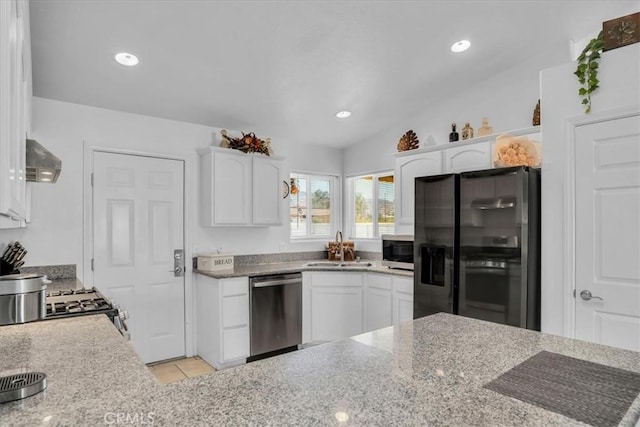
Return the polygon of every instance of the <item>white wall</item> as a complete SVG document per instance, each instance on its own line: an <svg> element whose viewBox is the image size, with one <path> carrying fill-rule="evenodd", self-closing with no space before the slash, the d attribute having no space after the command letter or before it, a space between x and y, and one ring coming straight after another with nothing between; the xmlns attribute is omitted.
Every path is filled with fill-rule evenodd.
<svg viewBox="0 0 640 427"><path fill-rule="evenodd" d="M517 64L501 73L493 76L469 89L460 90L452 88L448 99L432 100L424 110L413 115L384 133L348 147L344 152L344 177L388 170L394 170L396 147L398 140L407 130L412 129L418 134L421 148L427 146L427 141L431 140L437 144L449 144L448 137L451 123L455 122L460 130L465 122L469 122L476 132L481 125L482 117L487 117L495 133L524 128L532 126L533 111L540 96L539 89L539 74L541 69L570 61L570 44L550 46L548 51L523 63ZM356 246L362 250L380 251L380 242L357 241ZM400 234L413 234L412 226L399 226L395 231Z"/></svg>
<svg viewBox="0 0 640 427"><path fill-rule="evenodd" d="M280 252L283 241L285 251L322 250L324 243L289 243L289 224L278 227L250 228L207 228L198 226L198 158L196 150L210 145L220 129L210 127L132 114L41 98L33 98L33 137L62 159L63 167L57 184L32 184L32 221L26 229L0 230L0 248L17 239L28 249L27 265L78 264L78 277L83 277L83 146L87 145L182 157L186 158L187 216L187 230L194 252L220 248L236 254L271 253ZM286 141L272 137L272 146L276 155L286 157L291 170L315 172L319 171L340 176L342 172L341 150Z"/></svg>
<svg viewBox="0 0 640 427"><path fill-rule="evenodd" d="M565 45L550 46L548 52L528 60L489 78L469 89L460 90L452 86L448 99L425 100L425 109L412 115L376 137L359 142L347 148L344 153L344 176L350 176L377 171L392 170L395 166L395 158L391 155L397 151L396 146L399 139L407 130L412 129L417 133L421 147L425 147L431 137L436 144L447 144L452 122L456 122L458 131L463 127L465 122L469 122L476 132L481 125L482 118L487 117L495 132L499 132L523 128L531 126L534 107L539 97L539 73L542 69L570 61L569 43Z"/></svg>
<svg viewBox="0 0 640 427"><path fill-rule="evenodd" d="M567 216L567 206L571 201L571 179L568 175L568 163L567 144L570 122L584 118L584 108L577 94L579 86L574 74L576 63L569 63L541 72L542 115L541 131L545 142L542 181L542 331L559 335L573 336L573 309L574 305L573 290L573 258L575 242L572 235L574 220ZM603 53L599 70L600 87L592 96L592 116L595 121L599 117L619 110L640 109L640 43Z"/></svg>

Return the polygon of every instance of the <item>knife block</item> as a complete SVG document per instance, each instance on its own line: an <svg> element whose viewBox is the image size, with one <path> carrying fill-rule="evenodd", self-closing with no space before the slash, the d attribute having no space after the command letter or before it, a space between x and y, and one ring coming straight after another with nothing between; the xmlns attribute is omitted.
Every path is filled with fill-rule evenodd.
<svg viewBox="0 0 640 427"><path fill-rule="evenodd" d="M4 275L15 274L20 274L19 270L15 269L13 265L14 264L10 264L3 260L0 260L0 276Z"/></svg>

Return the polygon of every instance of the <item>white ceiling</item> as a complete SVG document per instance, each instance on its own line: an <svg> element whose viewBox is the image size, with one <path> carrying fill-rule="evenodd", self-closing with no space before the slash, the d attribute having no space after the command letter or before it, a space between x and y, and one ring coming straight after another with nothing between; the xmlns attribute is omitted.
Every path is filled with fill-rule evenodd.
<svg viewBox="0 0 640 427"><path fill-rule="evenodd" d="M224 128L255 132L262 137L278 137L293 141L343 147L365 139L444 96L457 96L465 87L552 47L567 45L600 30L602 21L637 10L639 1L588 0L412 1L177 1L30 0L34 88L36 96ZM112 58L120 50L137 54L140 64L132 68L119 65ZM463 38L472 41L470 50L462 54L451 54L450 45ZM354 112L350 119L340 120L333 115L344 108Z"/></svg>

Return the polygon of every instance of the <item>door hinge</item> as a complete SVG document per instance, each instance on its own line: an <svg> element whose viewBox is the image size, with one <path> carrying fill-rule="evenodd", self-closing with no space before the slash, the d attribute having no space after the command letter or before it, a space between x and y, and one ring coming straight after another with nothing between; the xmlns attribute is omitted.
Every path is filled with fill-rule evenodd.
<svg viewBox="0 0 640 427"><path fill-rule="evenodd" d="M91 173L91 178L90 176L91 181L91 185L93 188L94 184L94 173Z"/></svg>
<svg viewBox="0 0 640 427"><path fill-rule="evenodd" d="M91 261L91 270L94 271L94 258L92 258Z"/></svg>
<svg viewBox="0 0 640 427"><path fill-rule="evenodd" d="M574 289L573 292L573 297L576 298L576 289Z"/></svg>

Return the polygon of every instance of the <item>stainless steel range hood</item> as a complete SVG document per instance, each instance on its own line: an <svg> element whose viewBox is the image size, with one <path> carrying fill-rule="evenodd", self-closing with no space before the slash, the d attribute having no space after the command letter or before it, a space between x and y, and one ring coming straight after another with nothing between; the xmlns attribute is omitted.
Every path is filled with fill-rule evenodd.
<svg viewBox="0 0 640 427"><path fill-rule="evenodd" d="M55 183L60 175L62 163L60 159L35 140L27 139L26 142L26 180L34 182Z"/></svg>

